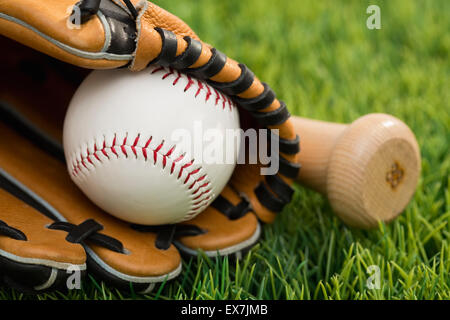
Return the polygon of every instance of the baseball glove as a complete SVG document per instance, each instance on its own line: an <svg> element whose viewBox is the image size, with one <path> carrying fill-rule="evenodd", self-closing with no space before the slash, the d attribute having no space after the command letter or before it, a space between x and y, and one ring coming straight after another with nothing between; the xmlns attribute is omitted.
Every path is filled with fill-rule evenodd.
<svg viewBox="0 0 450 320"><path fill-rule="evenodd" d="M78 282L82 280L86 271L86 255L81 245L65 241L65 235L58 231L46 228L54 222L23 202L12 194L20 197L24 197L33 202L34 200L16 186L9 175L0 168L0 266L1 280L6 286L16 288L23 292L39 292L67 287L68 281L74 271L79 271L79 277Z"/></svg>
<svg viewBox="0 0 450 320"><path fill-rule="evenodd" d="M0 0L0 30L4 59L0 99L4 108L0 128L3 137L0 152L0 167L10 183L45 207L56 222L51 229L69 233L67 241L74 238L86 248L88 268L119 287L126 287L131 282L144 292L155 283L176 277L180 269L179 255L172 243L184 254L195 255L200 248L210 256L240 253L256 243L260 234L259 220L269 224L291 199L293 191L290 186L298 175L299 138L295 133L286 105L278 99L268 85L262 82L243 64L238 63L210 45L202 42L184 22L150 2L133 0L42 0L37 2L33 0ZM280 155L270 155L279 161L279 173L262 177L260 170L263 165L238 165L228 185L210 207L194 219L177 225L156 227L132 226L109 216L89 202L71 182L65 170L60 145L63 120L66 108L74 91L91 69L127 68L133 71L140 71L152 64L192 75L231 97L240 108L243 128L268 128L279 143ZM16 250L13 255L20 257L24 246L3 246L0 241L0 253ZM6 213L4 224L18 230L26 229ZM80 264L81 258L70 263ZM16 40L20 45L5 38ZM28 253L35 256L31 248Z"/></svg>

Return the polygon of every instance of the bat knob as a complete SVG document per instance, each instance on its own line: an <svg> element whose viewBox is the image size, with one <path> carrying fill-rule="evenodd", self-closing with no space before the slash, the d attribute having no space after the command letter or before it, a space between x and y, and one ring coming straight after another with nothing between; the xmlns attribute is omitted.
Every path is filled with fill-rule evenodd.
<svg viewBox="0 0 450 320"><path fill-rule="evenodd" d="M328 197L331 205L336 214L346 223L351 226L366 229L376 227L380 221L389 222L398 216L405 208L414 194L420 174L421 160L419 146L413 133L406 124L394 117L386 114L370 114L360 118L346 128L334 147L329 163L326 185Z"/></svg>

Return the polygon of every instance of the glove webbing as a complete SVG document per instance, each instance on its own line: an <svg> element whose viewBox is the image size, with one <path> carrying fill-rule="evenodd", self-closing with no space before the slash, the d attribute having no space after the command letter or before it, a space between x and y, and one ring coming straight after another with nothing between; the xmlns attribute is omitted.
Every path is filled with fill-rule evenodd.
<svg viewBox="0 0 450 320"><path fill-rule="evenodd" d="M100 6L101 0L82 0L76 4L74 5L79 8L80 14L80 22L83 23L87 22L92 16L97 14L99 10ZM123 1L127 7L134 19L138 16L136 9L133 5L130 0L123 0ZM75 14L74 13L73 11L71 15Z"/></svg>
<svg viewBox="0 0 450 320"><path fill-rule="evenodd" d="M276 95L268 85L263 82L264 90L259 96L250 99L237 96L251 87L255 80L254 74L243 64L239 64L242 73L236 80L226 83L209 80L219 73L226 66L227 56L215 48L211 48L211 56L208 62L199 68L189 68L201 55L203 47L201 42L186 36L182 38L187 42L187 47L183 53L177 56L178 40L173 32L160 28L155 28L162 38L162 47L159 55L151 64L157 63L163 66L173 67L200 79L205 80L212 86L222 91L228 95L239 105L250 113L262 127L282 125L290 116L285 103L280 100L280 107L270 112L263 112L259 111L271 106L276 99ZM290 202L293 192L288 184L278 177L278 179L267 179L254 190L259 202L273 212L280 212L286 204ZM280 155L280 174L291 179L297 178L300 165L290 162ZM281 152L291 155L299 153L299 137L297 136L293 139L278 138ZM219 206L223 211L227 206Z"/></svg>

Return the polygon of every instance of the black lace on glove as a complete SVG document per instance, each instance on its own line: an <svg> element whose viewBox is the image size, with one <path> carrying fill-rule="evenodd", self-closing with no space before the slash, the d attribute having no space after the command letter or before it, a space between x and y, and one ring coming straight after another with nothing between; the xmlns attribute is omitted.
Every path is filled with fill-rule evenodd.
<svg viewBox="0 0 450 320"><path fill-rule="evenodd" d="M79 9L81 15L80 20L81 24L83 24L87 22L90 18L98 13L100 6L101 0L81 0L81 1L74 5ZM127 7L134 19L136 19L138 15L138 13L136 9L133 5L130 0L123 0L123 1ZM75 12L75 10L73 10L71 15L74 16Z"/></svg>
<svg viewBox="0 0 450 320"><path fill-rule="evenodd" d="M103 226L94 220L93 219L89 219L78 225L73 224L68 222L59 221L52 224L48 226L49 229L60 230L68 232L66 239L69 242L82 244L86 241L90 241L92 243L103 247L115 252L126 254L127 253L120 241L109 236L98 232L103 230Z"/></svg>

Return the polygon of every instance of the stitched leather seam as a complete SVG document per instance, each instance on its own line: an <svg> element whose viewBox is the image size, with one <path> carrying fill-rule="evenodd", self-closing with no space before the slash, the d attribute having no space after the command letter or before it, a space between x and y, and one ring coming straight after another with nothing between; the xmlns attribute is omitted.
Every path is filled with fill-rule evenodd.
<svg viewBox="0 0 450 320"><path fill-rule="evenodd" d="M182 82L178 81L182 78L186 78L188 82L185 86L184 91L185 93L190 90L195 91L195 99L203 91L205 91L205 102L207 102L211 99L214 99L215 106L221 106L223 110L227 109L231 112L236 105L231 98L220 92L216 89L203 82L192 77L190 75L184 74L170 67L157 66L156 68L151 71L151 75L159 72L163 72L162 80L173 79L172 85L175 86Z"/></svg>
<svg viewBox="0 0 450 320"><path fill-rule="evenodd" d="M164 140L155 147L150 147L153 137L148 138L144 146L137 146L142 136L139 134L135 137L129 137L128 132L123 141L119 142L115 133L111 146L106 146L106 138L100 143L101 147L95 142L93 151L86 149L86 154L84 155L79 152L78 156L74 156L72 161L70 173L75 179L84 172L89 172L95 170L95 168L114 157L118 158L123 155L127 159L131 157L137 160L139 156L143 156L145 162L152 161L154 165L161 163L163 169L169 171L169 175L174 176L176 180L187 187L188 192L191 196L191 209L183 220L189 220L195 216L208 204L212 197L212 192L211 183L207 174L203 172L202 167L195 167L195 160L187 160L184 153L175 158L173 157L173 153L176 147L174 144L166 153L161 151L165 144ZM184 173L188 174L183 178Z"/></svg>

